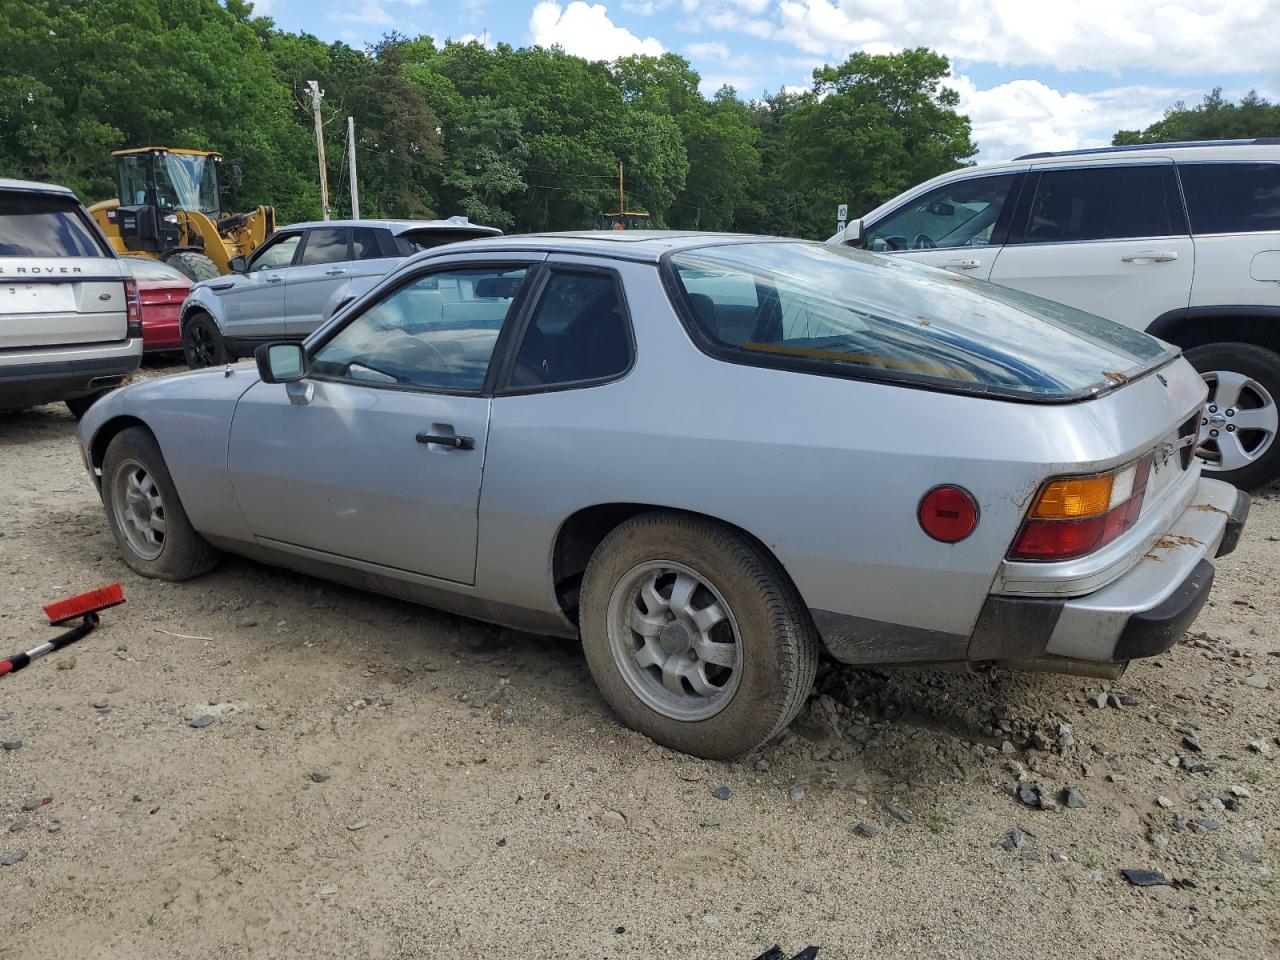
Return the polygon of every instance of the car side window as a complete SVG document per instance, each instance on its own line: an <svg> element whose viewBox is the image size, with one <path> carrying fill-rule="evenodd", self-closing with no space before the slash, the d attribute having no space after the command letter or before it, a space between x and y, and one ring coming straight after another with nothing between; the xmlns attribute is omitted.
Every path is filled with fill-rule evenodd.
<svg viewBox="0 0 1280 960"><path fill-rule="evenodd" d="M1043 170L1037 177L1028 217L1019 241L1028 243L1065 242L1170 236L1187 232L1173 183L1171 166L1151 164L1131 167L1097 166L1088 168Z"/></svg>
<svg viewBox="0 0 1280 960"><path fill-rule="evenodd" d="M1011 173L956 181L937 188L912 201L867 228L865 248L877 252L988 245L1018 174Z"/></svg>
<svg viewBox="0 0 1280 960"><path fill-rule="evenodd" d="M283 268L291 265L297 248L301 238L301 234L291 234L271 241L260 249L253 259L249 267L249 272L256 272Z"/></svg>
<svg viewBox="0 0 1280 960"><path fill-rule="evenodd" d="M448 269L415 279L394 290L358 314L318 350L310 362L310 372L317 377L377 385L411 387L452 392L480 391L501 329L528 271L523 265Z"/></svg>
<svg viewBox="0 0 1280 960"><path fill-rule="evenodd" d="M1280 231L1280 163L1218 163L1178 164L1193 234L1198 235L1211 234Z"/></svg>
<svg viewBox="0 0 1280 960"><path fill-rule="evenodd" d="M517 389L606 380L624 374L632 362L632 338L623 292L616 276L606 271L577 272L557 269L553 271L541 294L521 341L509 385Z"/></svg>
<svg viewBox="0 0 1280 960"><path fill-rule="evenodd" d="M351 229L352 237L351 259L356 261L367 259L376 259L384 256L380 242L379 231L373 228L360 227Z"/></svg>
<svg viewBox="0 0 1280 960"><path fill-rule="evenodd" d="M345 228L316 228L308 231L299 265L319 265L350 260L349 235L350 231Z"/></svg>

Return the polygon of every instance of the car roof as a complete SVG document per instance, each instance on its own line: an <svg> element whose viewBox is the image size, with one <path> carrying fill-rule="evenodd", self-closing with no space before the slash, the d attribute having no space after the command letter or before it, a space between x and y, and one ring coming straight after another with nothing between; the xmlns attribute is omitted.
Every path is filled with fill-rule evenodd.
<svg viewBox="0 0 1280 960"><path fill-rule="evenodd" d="M75 195L73 191L66 187L54 184L7 178L0 178L0 191L12 190L16 191L62 195L68 196L75 199Z"/></svg>
<svg viewBox="0 0 1280 960"><path fill-rule="evenodd" d="M522 252L565 253L649 262L657 262L667 253L701 247L750 242L808 242L789 238L740 234L686 231L646 230L624 231L597 230L541 233L473 239L443 246L418 254L414 259L425 259L440 253L469 252Z"/></svg>
<svg viewBox="0 0 1280 960"><path fill-rule="evenodd" d="M393 219L351 219L301 222L281 226L279 230L287 230L329 227L369 227L386 229L397 235L413 230L457 230L468 229L492 235L499 235L503 232L495 227L472 223L464 217L453 217L445 219L425 220Z"/></svg>

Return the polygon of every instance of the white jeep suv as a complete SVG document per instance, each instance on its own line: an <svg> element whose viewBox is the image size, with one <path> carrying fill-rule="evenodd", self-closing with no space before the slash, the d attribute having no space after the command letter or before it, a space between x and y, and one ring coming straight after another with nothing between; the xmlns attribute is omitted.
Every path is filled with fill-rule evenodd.
<svg viewBox="0 0 1280 960"><path fill-rule="evenodd" d="M923 183L854 221L829 241L919 261L972 278L1009 286L1144 330L1182 348L1211 387L1201 424L1199 453L1209 470L1241 487L1254 488L1280 477L1280 203L1280 139L1159 144L1025 155L1011 162L964 168Z"/></svg>

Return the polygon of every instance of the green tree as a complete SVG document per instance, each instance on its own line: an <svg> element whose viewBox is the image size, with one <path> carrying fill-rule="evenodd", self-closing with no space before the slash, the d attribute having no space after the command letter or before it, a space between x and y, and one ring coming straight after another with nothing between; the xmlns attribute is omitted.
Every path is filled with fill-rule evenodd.
<svg viewBox="0 0 1280 960"><path fill-rule="evenodd" d="M527 188L522 173L529 153L523 139L519 114L514 107L498 107L486 96L462 102L444 135L448 159L444 183L450 211L457 208L474 222L505 228L514 226L514 217L507 208L511 195L521 193Z"/></svg>
<svg viewBox="0 0 1280 960"><path fill-rule="evenodd" d="M847 201L852 211L864 211L918 183L956 167L976 153L968 118L957 112L958 93L941 85L950 68L946 57L921 48L888 55L854 54L838 67L826 66L814 71L813 92L796 103L788 115L785 130L786 153L779 170L788 183L797 185L802 193L795 225L803 236L822 237L833 233L835 205Z"/></svg>
<svg viewBox="0 0 1280 960"><path fill-rule="evenodd" d="M1177 101L1162 118L1141 131L1122 130L1113 135L1113 145L1119 145L1206 140L1239 139L1280 136L1280 104L1272 104L1252 90L1236 104L1223 98L1221 88L1214 88L1196 107L1189 107L1182 101Z"/></svg>

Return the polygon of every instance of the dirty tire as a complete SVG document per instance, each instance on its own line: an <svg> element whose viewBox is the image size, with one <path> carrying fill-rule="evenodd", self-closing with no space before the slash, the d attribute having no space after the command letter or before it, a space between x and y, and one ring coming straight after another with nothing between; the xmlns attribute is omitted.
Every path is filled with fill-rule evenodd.
<svg viewBox="0 0 1280 960"><path fill-rule="evenodd" d="M1186 359L1202 374L1223 371L1241 374L1255 382L1269 395L1272 403L1280 403L1280 354L1256 345L1242 342L1224 342L1195 347L1186 351ZM1244 490L1256 489L1280 478L1280 436L1273 435L1250 450L1255 459L1236 469L1224 469L1214 464L1205 463L1205 472L1217 479L1225 480Z"/></svg>
<svg viewBox="0 0 1280 960"><path fill-rule="evenodd" d="M215 263L206 255L190 251L180 251L171 254L164 259L165 263L182 273L194 282L216 278L221 274Z"/></svg>
<svg viewBox="0 0 1280 960"><path fill-rule="evenodd" d="M112 534L126 563L141 576L170 581L183 581L210 571L218 560L219 552L194 530L183 507L156 440L146 428L132 427L116 435L108 446L103 460L102 481L102 496ZM166 532L157 557L141 556L132 546L113 505L116 501L116 484L120 482L119 470L128 463L138 464L151 477L163 503Z"/></svg>
<svg viewBox="0 0 1280 960"><path fill-rule="evenodd" d="M212 317L205 312L194 312L184 323L182 329L182 339L184 359L190 369L199 369L222 365L232 361L233 357Z"/></svg>
<svg viewBox="0 0 1280 960"><path fill-rule="evenodd" d="M592 555L581 589L580 622L582 641L591 674L605 699L627 725L669 748L710 759L735 758L765 743L786 727L802 708L812 688L819 657L818 638L806 608L782 567L761 545L715 521L676 512L652 511L628 520L609 533ZM688 568L713 585L733 614L741 650L741 673L731 697L719 711L704 719L682 720L667 716L645 703L623 676L609 636L610 602L615 589L640 565L660 560Z"/></svg>
<svg viewBox="0 0 1280 960"><path fill-rule="evenodd" d="M104 395L106 391L98 391L85 396L66 400L65 403L71 413L76 420L80 420L89 409L95 403Z"/></svg>

